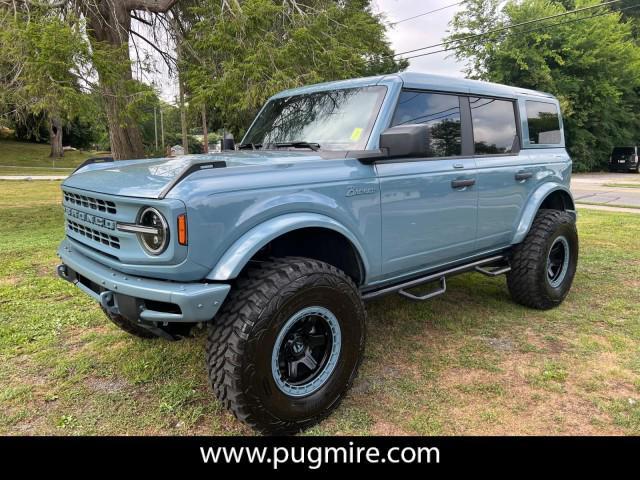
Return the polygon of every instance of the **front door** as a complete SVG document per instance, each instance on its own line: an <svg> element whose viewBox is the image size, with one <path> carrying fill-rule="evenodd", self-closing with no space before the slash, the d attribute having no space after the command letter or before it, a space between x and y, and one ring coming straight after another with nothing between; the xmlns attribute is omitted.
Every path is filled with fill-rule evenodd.
<svg viewBox="0 0 640 480"><path fill-rule="evenodd" d="M376 167L380 182L382 226L382 272L387 278L406 275L462 258L474 251L477 220L477 172L474 158L462 155L463 130L470 127L461 122L461 104L464 109L466 99L461 103L457 95L411 91L402 91L392 122L392 126L404 124L426 124L430 126L430 149L424 157L377 162Z"/></svg>

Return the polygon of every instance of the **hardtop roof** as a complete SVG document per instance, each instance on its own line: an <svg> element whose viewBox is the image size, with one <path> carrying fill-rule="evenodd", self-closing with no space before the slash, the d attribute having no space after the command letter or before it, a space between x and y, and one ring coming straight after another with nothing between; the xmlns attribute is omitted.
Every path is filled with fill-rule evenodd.
<svg viewBox="0 0 640 480"><path fill-rule="evenodd" d="M452 92L515 98L525 96L554 99L553 95L543 92L500 84L469 79L413 72L403 72L394 74L360 78L314 84L287 90L276 94L273 98L312 93L327 90L389 84L398 82L402 82L405 88L447 91Z"/></svg>

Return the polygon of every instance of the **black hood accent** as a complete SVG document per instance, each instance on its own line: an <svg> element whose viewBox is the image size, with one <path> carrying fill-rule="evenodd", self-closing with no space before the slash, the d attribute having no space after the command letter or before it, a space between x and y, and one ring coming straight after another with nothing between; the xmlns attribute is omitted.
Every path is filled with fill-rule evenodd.
<svg viewBox="0 0 640 480"><path fill-rule="evenodd" d="M165 198L168 193L179 183L184 179L193 173L198 171L211 169L214 168L225 168L227 165L225 161L208 161L210 162L198 163L194 163L186 166L160 193L158 197L160 199Z"/></svg>

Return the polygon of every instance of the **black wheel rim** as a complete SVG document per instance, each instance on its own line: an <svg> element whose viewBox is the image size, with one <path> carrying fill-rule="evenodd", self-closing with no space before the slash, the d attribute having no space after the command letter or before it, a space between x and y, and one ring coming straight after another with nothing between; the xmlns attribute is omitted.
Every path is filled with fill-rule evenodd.
<svg viewBox="0 0 640 480"><path fill-rule="evenodd" d="M341 333L338 321L333 313L323 307L308 307L297 312L286 322L277 338L272 354L272 373L278 387L285 393L292 396L301 396L310 394L322 387L326 382L336 366L340 350Z"/></svg>
<svg viewBox="0 0 640 480"><path fill-rule="evenodd" d="M570 253L569 245L567 239L563 236L558 236L552 244L548 254L546 268L547 280L553 288L557 288L563 281L566 276L569 263Z"/></svg>

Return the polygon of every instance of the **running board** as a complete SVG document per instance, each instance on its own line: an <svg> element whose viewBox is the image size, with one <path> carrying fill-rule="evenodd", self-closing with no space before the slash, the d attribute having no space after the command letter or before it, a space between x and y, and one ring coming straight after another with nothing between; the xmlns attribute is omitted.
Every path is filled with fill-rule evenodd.
<svg viewBox="0 0 640 480"><path fill-rule="evenodd" d="M496 276L507 272L510 267L499 268L491 270L482 267L487 266L502 261L506 259L505 255L496 255L441 271L411 280L376 290L367 292L363 294L363 299L368 300L394 293L397 293L407 298L417 301L422 301L430 299L446 292L446 277L448 277L472 271L477 271L486 275L492 276ZM418 296L410 293L406 290L435 281L440 281L440 288L422 296Z"/></svg>
<svg viewBox="0 0 640 480"><path fill-rule="evenodd" d="M475 271L484 275L491 277L495 277L504 274L508 273L512 268L508 265L502 267L498 267L493 269L489 269L479 266L475 267Z"/></svg>

